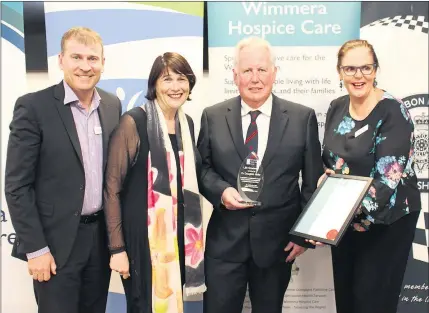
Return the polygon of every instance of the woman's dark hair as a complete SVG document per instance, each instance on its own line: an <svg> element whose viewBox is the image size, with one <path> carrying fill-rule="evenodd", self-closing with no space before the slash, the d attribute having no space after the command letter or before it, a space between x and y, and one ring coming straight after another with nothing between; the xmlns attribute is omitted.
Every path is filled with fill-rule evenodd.
<svg viewBox="0 0 429 313"><path fill-rule="evenodd" d="M147 99L152 101L156 99L156 82L166 71L171 70L177 74L182 74L186 76L188 80L190 85L190 89L189 94L191 94L193 88L196 82L196 78L192 69L187 61L184 57L177 53L173 52L167 52L157 57L154 62L151 69L148 81L148 87L146 95ZM189 96L187 100L191 100Z"/></svg>

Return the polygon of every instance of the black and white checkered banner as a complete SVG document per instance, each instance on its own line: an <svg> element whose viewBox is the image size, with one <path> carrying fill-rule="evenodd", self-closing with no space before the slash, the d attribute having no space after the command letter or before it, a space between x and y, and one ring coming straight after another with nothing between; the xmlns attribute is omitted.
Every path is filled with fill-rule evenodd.
<svg viewBox="0 0 429 313"><path fill-rule="evenodd" d="M425 17L426 16L416 16L409 15L405 16L386 17L369 24L369 27L379 25L393 27L405 27L411 30L419 30L427 34L428 32L429 24Z"/></svg>

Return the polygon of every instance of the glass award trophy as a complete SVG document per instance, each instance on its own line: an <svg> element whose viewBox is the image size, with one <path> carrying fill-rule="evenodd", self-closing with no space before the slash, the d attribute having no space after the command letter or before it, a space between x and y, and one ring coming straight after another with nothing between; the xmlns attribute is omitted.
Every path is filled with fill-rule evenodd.
<svg viewBox="0 0 429 313"><path fill-rule="evenodd" d="M237 179L237 185L238 191L243 200L239 203L247 204L255 206L261 206L261 202L258 199L263 187L264 178L263 173L263 169L260 160L255 152L251 152L246 158L243 162L240 168Z"/></svg>

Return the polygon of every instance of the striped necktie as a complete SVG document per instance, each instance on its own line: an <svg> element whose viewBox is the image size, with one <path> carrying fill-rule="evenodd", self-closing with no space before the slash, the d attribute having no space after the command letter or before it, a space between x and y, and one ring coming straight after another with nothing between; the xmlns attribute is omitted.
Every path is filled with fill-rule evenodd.
<svg viewBox="0 0 429 313"><path fill-rule="evenodd" d="M248 149L249 153L253 151L257 154L258 150L258 130L256 121L257 117L262 113L258 110L257 110L249 112L249 113L251 117L251 121L249 126L247 132L245 143L245 145Z"/></svg>

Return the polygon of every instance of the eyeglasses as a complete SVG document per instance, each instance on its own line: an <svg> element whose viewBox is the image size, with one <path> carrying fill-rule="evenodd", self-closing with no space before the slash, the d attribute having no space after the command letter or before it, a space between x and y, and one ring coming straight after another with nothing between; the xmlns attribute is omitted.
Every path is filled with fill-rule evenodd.
<svg viewBox="0 0 429 313"><path fill-rule="evenodd" d="M367 65L359 66L342 66L340 67L346 76L354 76L357 72L358 68L361 71L362 75L368 75L372 74L374 70L377 66L377 64L365 64Z"/></svg>

